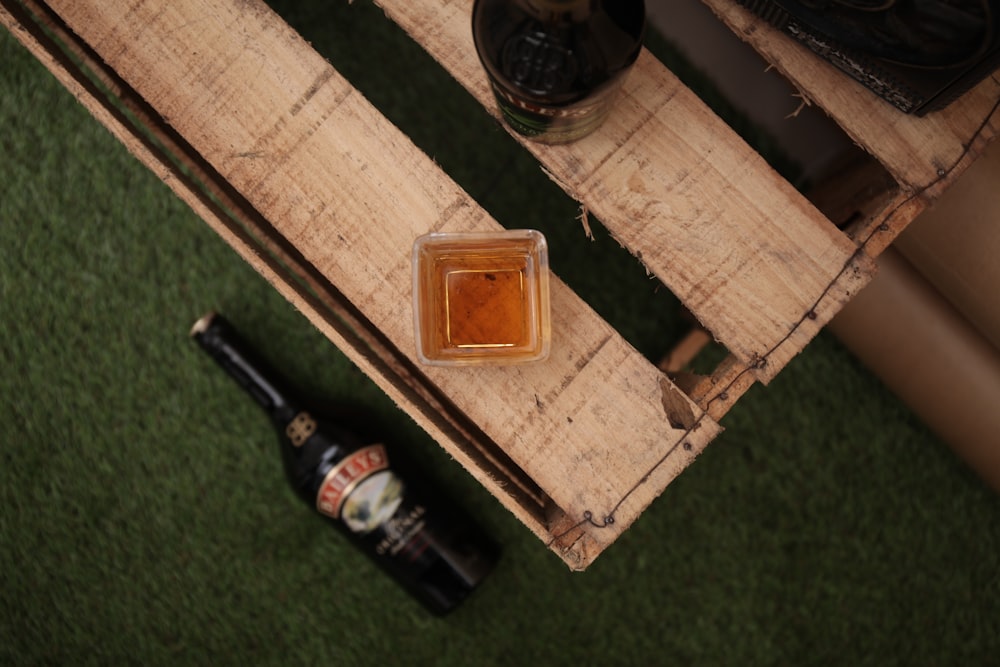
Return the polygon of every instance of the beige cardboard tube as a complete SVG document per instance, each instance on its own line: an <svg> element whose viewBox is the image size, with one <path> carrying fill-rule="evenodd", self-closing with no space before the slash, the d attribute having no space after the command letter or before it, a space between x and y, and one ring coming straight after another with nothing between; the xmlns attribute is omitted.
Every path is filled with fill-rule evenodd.
<svg viewBox="0 0 1000 667"><path fill-rule="evenodd" d="M912 222L895 242L895 247L933 285L996 347L1000 348L1000 218L1000 142L993 142L986 151L936 203Z"/></svg>
<svg viewBox="0 0 1000 667"><path fill-rule="evenodd" d="M850 302L830 324L831 331L943 440L949 445L996 490L1000 492L1000 352L894 249L890 248L879 257L879 272L875 279Z"/></svg>

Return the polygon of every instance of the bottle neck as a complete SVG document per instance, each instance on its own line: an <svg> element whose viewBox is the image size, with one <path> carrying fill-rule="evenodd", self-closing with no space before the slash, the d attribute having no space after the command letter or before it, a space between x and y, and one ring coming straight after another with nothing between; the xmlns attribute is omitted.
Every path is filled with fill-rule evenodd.
<svg viewBox="0 0 1000 667"><path fill-rule="evenodd" d="M191 336L223 369L237 383L276 421L284 425L291 421L301 410L299 402L282 377L255 354L253 350L239 335L233 326L222 315L210 313L197 321L191 331Z"/></svg>

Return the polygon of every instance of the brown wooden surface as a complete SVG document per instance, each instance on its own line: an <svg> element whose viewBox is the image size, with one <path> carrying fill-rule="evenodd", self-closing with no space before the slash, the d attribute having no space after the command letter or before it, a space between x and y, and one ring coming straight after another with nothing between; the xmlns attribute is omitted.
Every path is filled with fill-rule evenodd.
<svg viewBox="0 0 1000 667"><path fill-rule="evenodd" d="M557 278L552 283L553 355L546 363L500 368L429 368L415 363L411 314L410 251L414 238L430 230L493 230L501 227L289 27L259 0L130 0L119 2L52 0L56 16L45 27L58 37L63 20L73 30L62 34L76 60L61 56L41 31L22 25L24 1L0 0L0 19L140 159L155 172L503 503L572 567L582 570L607 548L720 431L717 422L751 385L772 378L871 277L873 257L976 156L995 133L990 81L944 119L893 126L882 108L823 90L841 115L872 113L869 119L846 118L849 133L873 140L872 150L901 186L849 239L786 183L649 53L643 53L608 124L583 142L557 148L526 144L550 175L663 281L733 354L709 377L686 377L683 392L637 352ZM470 0L380 0L380 4L492 112L492 100L471 43ZM77 71L79 60L135 115L127 118ZM726 21L760 39L755 22L725 8ZM236 215L234 220L206 196L206 190ZM923 161L951 165L930 174ZM796 62L779 43L776 57ZM164 150L143 137L150 130Z"/></svg>
<svg viewBox="0 0 1000 667"><path fill-rule="evenodd" d="M763 382L774 376L870 277L872 269L867 257L785 181L652 55L643 52L610 119L597 133L571 145L555 147L524 143L568 194L578 200L694 313L698 320ZM486 77L476 55L470 30L472 0L375 0L378 4L484 105L496 113Z"/></svg>
<svg viewBox="0 0 1000 667"><path fill-rule="evenodd" d="M897 180L905 194L916 194L930 188L929 197L935 197L967 168L1000 131L1000 72L995 73L947 108L921 117L903 114L787 36L783 35L731 0L702 0L737 34L753 46L794 84L805 97L826 111L852 139L882 163Z"/></svg>
<svg viewBox="0 0 1000 667"><path fill-rule="evenodd" d="M62 0L49 6L229 184L252 205L324 280L335 286L405 362L414 354L410 311L410 249L416 236L431 230L495 229L499 226L263 3L221 1L206 4L187 1L96 3ZM559 280L552 281L553 353L548 362L521 367L417 370L444 399L442 408L455 410L482 431L539 489L541 510L525 510L523 500L511 498L508 479L492 478L465 450L442 443L573 567L582 568L607 547L717 433L719 427ZM254 256L253 241L239 241L247 258L309 315L313 306L284 275ZM380 382L413 413L398 378L383 376ZM427 412L418 410L414 417L433 433L443 430ZM149 164L136 142L125 137L126 144ZM349 353L365 362L359 347L348 346ZM362 367L378 373L383 370L370 360ZM174 174L160 172L169 184ZM324 318L313 317L328 332Z"/></svg>

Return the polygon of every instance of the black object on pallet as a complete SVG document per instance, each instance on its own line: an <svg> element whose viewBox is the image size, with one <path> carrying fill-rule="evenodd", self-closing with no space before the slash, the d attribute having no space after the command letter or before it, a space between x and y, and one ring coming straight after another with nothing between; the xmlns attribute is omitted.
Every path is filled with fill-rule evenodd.
<svg viewBox="0 0 1000 667"><path fill-rule="evenodd" d="M904 112L920 115L943 108L1000 67L1000 0L735 0L740 4L794 38Z"/></svg>

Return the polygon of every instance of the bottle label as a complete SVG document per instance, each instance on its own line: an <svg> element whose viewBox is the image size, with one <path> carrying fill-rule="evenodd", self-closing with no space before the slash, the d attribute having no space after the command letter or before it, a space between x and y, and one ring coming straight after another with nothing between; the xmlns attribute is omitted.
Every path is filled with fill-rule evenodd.
<svg viewBox="0 0 1000 667"><path fill-rule="evenodd" d="M355 533L367 534L393 517L403 499L404 486L401 480L388 469L389 461L383 445L372 445L359 450L348 456L327 473L317 495L317 510L323 514L342 521Z"/></svg>
<svg viewBox="0 0 1000 667"><path fill-rule="evenodd" d="M568 90L578 75L579 67L572 51L562 45L554 38L544 32L533 32L515 36L504 45L500 66L516 85L535 94L549 94Z"/></svg>

